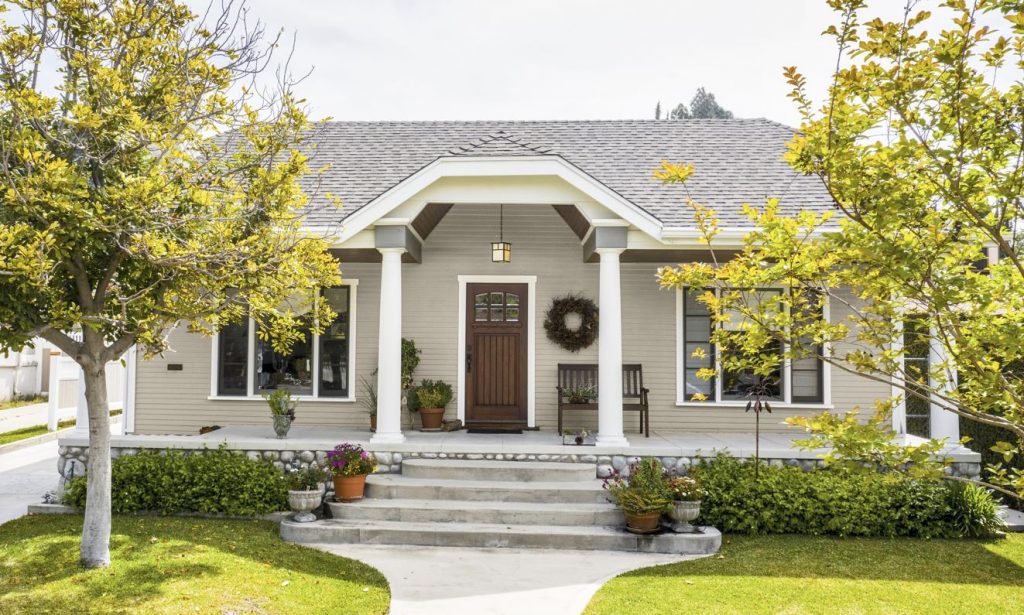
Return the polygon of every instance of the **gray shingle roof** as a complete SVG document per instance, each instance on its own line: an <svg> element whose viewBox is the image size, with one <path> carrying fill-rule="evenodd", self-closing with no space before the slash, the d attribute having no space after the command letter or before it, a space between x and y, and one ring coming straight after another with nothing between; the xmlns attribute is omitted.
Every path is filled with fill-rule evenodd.
<svg viewBox="0 0 1024 615"><path fill-rule="evenodd" d="M315 196L307 215L310 225L335 224L439 157L452 156L559 155L628 200L661 220L665 226L693 227L692 212L684 205L686 196L683 186L665 186L651 177L662 160L692 163L697 168L687 185L691 198L716 209L724 225L747 225L740 207L745 203L760 205L767 196L779 197L787 214L803 209L824 210L831 207L832 201L818 178L797 174L781 159L794 129L763 119L720 120L503 121L431 122L329 122L318 131L312 167L331 166L319 179L320 189L341 198L343 208L324 207L321 199Z"/></svg>

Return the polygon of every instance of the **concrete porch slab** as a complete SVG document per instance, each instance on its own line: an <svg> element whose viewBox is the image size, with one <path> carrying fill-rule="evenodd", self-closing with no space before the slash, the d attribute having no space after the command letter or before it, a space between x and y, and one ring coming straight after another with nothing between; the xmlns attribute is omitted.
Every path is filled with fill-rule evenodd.
<svg viewBox="0 0 1024 615"><path fill-rule="evenodd" d="M628 445L604 447L563 445L559 435L550 431L527 431L520 434L471 434L465 431L432 433L406 431L406 442L391 444L370 444L370 430L295 425L286 439L276 439L269 421L265 426L232 426L202 435L124 435L111 437L111 446L125 448L177 448L181 449L216 448L222 445L235 450L329 450L343 441L358 444L369 450L399 453L515 454L596 456L605 455L676 457L710 456L723 451L738 457L753 457L755 448L753 434L732 432L688 433L652 430L650 439L637 434L627 434ZM805 436L795 430L793 434L761 434L760 454L763 459L781 458L815 460L825 453L826 449L802 450L794 447L792 442ZM956 444L944 452L956 462L980 463L980 455ZM88 443L85 437L69 435L59 439L60 446L86 447ZM913 436L903 436L909 444L920 440Z"/></svg>

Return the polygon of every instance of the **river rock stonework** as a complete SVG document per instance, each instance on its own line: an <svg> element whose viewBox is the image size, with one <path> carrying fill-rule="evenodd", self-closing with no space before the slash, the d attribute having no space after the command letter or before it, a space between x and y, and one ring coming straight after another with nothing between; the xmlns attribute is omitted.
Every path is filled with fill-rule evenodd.
<svg viewBox="0 0 1024 615"><path fill-rule="evenodd" d="M636 463L641 457L616 455L610 456L586 454L476 453L451 453L371 451L378 461L378 473L401 473L402 463L404 459L439 459L583 463L597 464L596 478L607 478L617 473L626 477L629 473L630 465ZM313 465L324 467L327 451L311 450L239 450L250 459L267 459L285 471L304 469ZM58 469L62 482L83 474L88 466L88 447L61 446L59 450ZM695 456L658 456L658 460L673 475L686 475L693 463L698 463L701 457ZM786 465L798 467L806 471L823 466L823 461L816 459L794 458L768 458L761 461L777 467ZM946 468L946 474L967 478L978 478L980 474L980 463L956 462ZM135 447L117 447L110 450L113 458L137 453L139 449ZM206 449L196 448L192 449L174 449L201 455Z"/></svg>

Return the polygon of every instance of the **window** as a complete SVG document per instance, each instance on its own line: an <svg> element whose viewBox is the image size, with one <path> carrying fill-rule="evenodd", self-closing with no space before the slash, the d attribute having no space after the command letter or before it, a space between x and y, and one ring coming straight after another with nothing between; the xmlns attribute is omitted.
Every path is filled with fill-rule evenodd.
<svg viewBox="0 0 1024 615"><path fill-rule="evenodd" d="M481 293L474 296L474 322L518 322L520 313L519 295L515 293L495 291L487 293Z"/></svg>
<svg viewBox="0 0 1024 615"><path fill-rule="evenodd" d="M906 384L912 389L915 382L928 386L930 368L929 359L929 333L926 323L915 319L904 320L903 336L903 359ZM907 433L927 438L930 437L930 403L925 399L904 393L906 427Z"/></svg>
<svg viewBox="0 0 1024 615"><path fill-rule="evenodd" d="M707 308L698 298L706 290L686 289L680 293L680 341L680 401L696 401L701 400L738 403L745 399L754 384L767 384L770 398L780 402L811 403L825 403L825 384L823 363L816 355L822 353L821 345L813 345L813 340L800 340L814 355L787 361L783 360L784 346L779 340L770 341L761 352L777 355L779 359L777 368L769 375L759 375L749 371L735 371L723 369L718 360L724 351L711 343L712 318ZM784 291L772 289L742 290L744 302L762 302L773 301ZM743 335L742 316L735 314L723 326L733 335ZM717 376L707 381L697 375L700 369L714 368Z"/></svg>
<svg viewBox="0 0 1024 615"><path fill-rule="evenodd" d="M319 336L309 332L293 344L287 353L275 351L271 340L262 340L256 335L255 326L248 322L224 326L214 339L214 386L211 394L216 397L233 398L254 398L278 389L286 389L296 396L349 400L352 396L354 345L354 311L355 280L346 280L346 285L322 290L322 297L337 315Z"/></svg>

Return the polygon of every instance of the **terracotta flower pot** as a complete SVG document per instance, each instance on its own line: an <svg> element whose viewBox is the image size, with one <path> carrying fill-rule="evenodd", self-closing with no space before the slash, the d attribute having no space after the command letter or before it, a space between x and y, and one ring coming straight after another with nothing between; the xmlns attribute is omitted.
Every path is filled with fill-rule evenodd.
<svg viewBox="0 0 1024 615"><path fill-rule="evenodd" d="M419 410L423 429L439 429L442 427L444 414L444 408L420 408Z"/></svg>
<svg viewBox="0 0 1024 615"><path fill-rule="evenodd" d="M365 486L366 475L357 475L355 476L334 476L333 479L335 495L336 500L343 502L352 502L361 500L363 497Z"/></svg>
<svg viewBox="0 0 1024 615"><path fill-rule="evenodd" d="M636 533L651 533L657 531L660 527L661 512L653 512L652 513L636 514L626 513L627 525L627 529Z"/></svg>
<svg viewBox="0 0 1024 615"><path fill-rule="evenodd" d="M372 432L376 432L377 424L377 416L375 415L370 415L370 427Z"/></svg>

